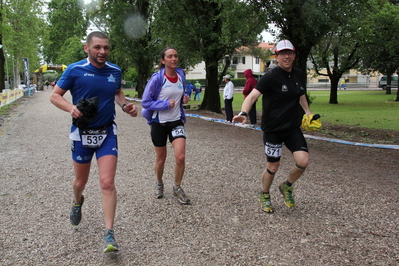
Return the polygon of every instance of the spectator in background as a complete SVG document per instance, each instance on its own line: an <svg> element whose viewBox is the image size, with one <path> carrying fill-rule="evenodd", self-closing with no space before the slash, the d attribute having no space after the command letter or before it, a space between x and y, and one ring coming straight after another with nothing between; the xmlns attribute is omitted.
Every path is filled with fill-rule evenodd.
<svg viewBox="0 0 399 266"><path fill-rule="evenodd" d="M49 83L47 79L44 83L45 87L46 85L46 90L50 89L49 88L50 83Z"/></svg>
<svg viewBox="0 0 399 266"><path fill-rule="evenodd" d="M190 81L189 81L186 87L186 93L191 101L191 95L195 87L194 88L194 84L193 86Z"/></svg>
<svg viewBox="0 0 399 266"><path fill-rule="evenodd" d="M226 83L226 86L225 84L223 95L225 106L226 121L228 122L232 122L233 116L233 109L232 105L234 93L234 85L231 80L231 76L229 75L227 75L223 77L223 78Z"/></svg>
<svg viewBox="0 0 399 266"><path fill-rule="evenodd" d="M257 82L256 78L255 78L251 69L248 69L244 71L244 75L246 78L245 86L242 93L243 93L245 99L248 96L255 87L257 83ZM257 121L256 105L257 99L253 104L248 114L250 119L251 126L254 127Z"/></svg>
<svg viewBox="0 0 399 266"><path fill-rule="evenodd" d="M346 89L345 78L341 78L340 81L340 90L344 89L345 91Z"/></svg>
<svg viewBox="0 0 399 266"><path fill-rule="evenodd" d="M194 83L195 89L194 88L195 93L194 98L195 101L197 97L199 102L200 100L200 94L202 90L201 87L201 83L200 85L199 81L196 81L195 85Z"/></svg>

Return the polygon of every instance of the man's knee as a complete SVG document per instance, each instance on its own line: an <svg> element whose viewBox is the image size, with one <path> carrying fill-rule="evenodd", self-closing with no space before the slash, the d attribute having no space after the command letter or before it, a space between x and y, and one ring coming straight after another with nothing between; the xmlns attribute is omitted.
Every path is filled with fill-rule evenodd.
<svg viewBox="0 0 399 266"><path fill-rule="evenodd" d="M272 170L267 169L267 172L271 175L273 176L277 173L275 172L270 171Z"/></svg>
<svg viewBox="0 0 399 266"><path fill-rule="evenodd" d="M302 166L297 164L295 164L296 167L301 170L304 171L306 170L306 166Z"/></svg>

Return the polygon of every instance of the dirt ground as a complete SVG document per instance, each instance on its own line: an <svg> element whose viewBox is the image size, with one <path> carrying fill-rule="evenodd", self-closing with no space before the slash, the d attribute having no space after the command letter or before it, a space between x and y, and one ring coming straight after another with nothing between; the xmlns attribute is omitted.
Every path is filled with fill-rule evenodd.
<svg viewBox="0 0 399 266"><path fill-rule="evenodd" d="M71 162L69 132L71 117L49 103L50 90L20 100L0 119L0 265L116 265L120 266L147 265L312 265L351 265L399 265L399 150L363 147L308 138L310 163L304 175L295 183L294 194L298 206L291 209L286 207L277 186L284 181L293 165L291 153L284 147L280 167L271 189L271 198L276 211L272 214L261 212L258 195L261 189L261 175L266 165L261 131L209 121L189 116L186 125L187 134L186 165L183 187L191 200L191 205L180 205L172 194L174 168L173 149L168 144L168 157L164 173L165 195L164 199L155 199L155 180L153 169L155 157L148 126L142 117L131 118L117 108L119 155L116 182L118 202L115 224L115 237L121 247L120 253L110 256L103 254L103 222L97 165L94 159L86 189L82 223L74 228L69 224L69 213L72 199L71 182L74 175ZM359 134L360 129L333 128L335 133L318 133L328 136L353 136L351 141L361 141L361 137L377 142L383 139L391 144L398 141L397 132L371 131ZM217 114L199 112L202 116L220 118Z"/></svg>

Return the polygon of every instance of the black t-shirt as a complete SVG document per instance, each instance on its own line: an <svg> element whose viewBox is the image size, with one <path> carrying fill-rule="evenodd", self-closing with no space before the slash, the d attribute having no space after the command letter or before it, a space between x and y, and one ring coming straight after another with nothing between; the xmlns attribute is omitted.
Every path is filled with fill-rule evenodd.
<svg viewBox="0 0 399 266"><path fill-rule="evenodd" d="M270 71L263 75L255 87L259 91L263 94L262 104L263 104L261 129L265 132L269 132L288 131L300 126L302 118L302 114L300 110L299 98L306 93L301 83L303 75L303 71L298 68L294 67L291 72L288 72L279 67L275 67Z"/></svg>

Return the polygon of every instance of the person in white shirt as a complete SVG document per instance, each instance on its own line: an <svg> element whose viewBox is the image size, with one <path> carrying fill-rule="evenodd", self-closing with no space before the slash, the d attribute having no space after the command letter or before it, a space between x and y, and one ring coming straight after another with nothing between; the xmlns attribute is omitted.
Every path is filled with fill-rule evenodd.
<svg viewBox="0 0 399 266"><path fill-rule="evenodd" d="M223 94L225 106L226 120L228 122L232 122L233 116L233 110L232 105L234 93L234 85L231 80L231 76L229 75L227 75L223 77L223 78L226 83Z"/></svg>

